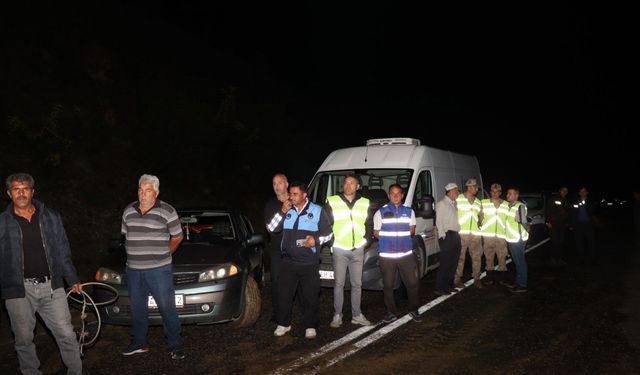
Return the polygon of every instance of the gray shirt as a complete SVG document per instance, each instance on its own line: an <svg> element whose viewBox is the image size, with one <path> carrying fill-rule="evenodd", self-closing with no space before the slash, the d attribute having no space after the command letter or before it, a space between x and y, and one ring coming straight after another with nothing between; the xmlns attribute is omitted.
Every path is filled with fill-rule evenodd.
<svg viewBox="0 0 640 375"><path fill-rule="evenodd" d="M436 204L436 225L437 233L438 237L444 239L447 231L452 230L450 231L460 232L460 225L458 220L457 209L455 206L455 201L451 200L448 196L446 196Z"/></svg>

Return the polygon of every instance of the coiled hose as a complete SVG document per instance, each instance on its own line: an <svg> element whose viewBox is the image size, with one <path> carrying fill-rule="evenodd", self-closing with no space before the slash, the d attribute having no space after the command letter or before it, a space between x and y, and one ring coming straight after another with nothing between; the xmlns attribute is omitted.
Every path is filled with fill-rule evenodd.
<svg viewBox="0 0 640 375"><path fill-rule="evenodd" d="M83 351L85 347L89 347L95 343L99 335L101 327L101 318L98 310L98 306L107 305L115 302L118 298L118 293L116 289L110 285L98 282L88 282L82 284L83 289L81 293L82 299L77 298L71 295L78 295L69 289L67 292L66 297L72 301L82 305L80 318L82 323L80 332L78 338L80 349L80 355L83 356ZM114 294L114 297L108 300L102 302L96 303L90 295L84 290L85 286L96 286L108 289ZM87 307L92 307L97 318L97 327L95 332L90 339L89 324L86 322L87 318Z"/></svg>

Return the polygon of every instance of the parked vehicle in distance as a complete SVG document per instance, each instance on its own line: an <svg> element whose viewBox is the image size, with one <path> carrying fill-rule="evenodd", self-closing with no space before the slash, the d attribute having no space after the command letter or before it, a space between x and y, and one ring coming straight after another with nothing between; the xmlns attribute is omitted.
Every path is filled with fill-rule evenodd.
<svg viewBox="0 0 640 375"><path fill-rule="evenodd" d="M526 204L528 213L528 218L530 218L530 224L532 225L545 224L546 220L545 212L546 202L545 197L543 193L520 193L519 198Z"/></svg>
<svg viewBox="0 0 640 375"><path fill-rule="evenodd" d="M420 140L409 138L381 138L367 140L365 145L335 150L331 152L320 166L309 185L309 199L314 202L324 204L329 196L339 193L346 175L355 174L361 178L361 194L371 200L371 216L379 208L388 202L387 191L392 184L399 184L405 192L404 205L412 207L415 211L417 224L413 241L419 264L419 277L423 277L429 270L436 268L439 264L438 254L439 248L435 232L435 202L443 197L445 193L444 186L450 182L455 182L462 188L467 179L473 177L477 179L479 186L482 186L482 177L476 156L465 155L421 145ZM365 252L363 272L363 289L374 290L382 290L383 286L381 273L378 264L378 244L376 240ZM330 249L324 247L321 253L320 275L322 287L333 287L333 269ZM400 287L400 278L397 276L395 286Z"/></svg>
<svg viewBox="0 0 640 375"><path fill-rule="evenodd" d="M530 238L527 242L527 246L532 246L548 236L548 229L546 225L546 216L545 212L546 208L546 196L542 193L528 193L520 193L519 199L527 205L527 217L531 226L530 233Z"/></svg>
<svg viewBox="0 0 640 375"><path fill-rule="evenodd" d="M230 322L240 327L252 325L259 317L261 306L260 288L264 281L263 248L264 236L255 232L248 218L238 211L223 209L191 209L178 211L183 230L184 239L173 255L173 268L176 305L180 321L184 324L202 324ZM125 268L126 256L123 238L111 245L111 251L108 261L96 271L96 280L112 286L118 291L119 297L115 303L98 307L103 323L127 325L131 324L131 320ZM153 298L149 295L149 323L155 325L163 323ZM94 297L96 302L108 300L111 293L107 289L94 288Z"/></svg>

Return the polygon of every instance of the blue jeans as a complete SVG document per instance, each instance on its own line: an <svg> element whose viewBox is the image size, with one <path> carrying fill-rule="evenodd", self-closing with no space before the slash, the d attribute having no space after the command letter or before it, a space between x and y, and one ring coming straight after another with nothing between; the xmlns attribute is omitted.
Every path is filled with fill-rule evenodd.
<svg viewBox="0 0 640 375"><path fill-rule="evenodd" d="M127 286L129 295L132 321L130 332L133 345L146 346L148 331L148 295L152 295L157 305L162 318L165 336L170 350L182 348L184 342L181 336L181 324L179 320L175 304L175 294L173 282L172 265L168 265L153 269L141 270L127 268Z"/></svg>
<svg viewBox="0 0 640 375"><path fill-rule="evenodd" d="M527 286L528 275L527 274L527 265L525 255L525 249L526 241L521 241L513 243L508 243L509 250L516 268L516 283L519 287L526 288Z"/></svg>
<svg viewBox="0 0 640 375"><path fill-rule="evenodd" d="M38 313L53 335L58 345L62 360L67 368L68 374L82 374L82 364L80 356L79 344L71 321L71 317L65 291L61 288L51 291L51 281L37 284L25 282L25 298L6 299L5 303L15 338L15 347L20 366L20 371L24 374L40 374L40 362L37 356L35 345L33 341L36 322L36 312Z"/></svg>

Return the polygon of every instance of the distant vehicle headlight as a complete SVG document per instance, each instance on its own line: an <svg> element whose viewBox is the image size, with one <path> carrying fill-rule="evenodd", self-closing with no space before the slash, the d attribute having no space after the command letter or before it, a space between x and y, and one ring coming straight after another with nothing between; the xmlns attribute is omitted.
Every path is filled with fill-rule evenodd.
<svg viewBox="0 0 640 375"><path fill-rule="evenodd" d="M238 268L235 264L231 263L227 263L222 265L210 268L200 273L199 276L198 282L206 282L226 278L235 275L239 272Z"/></svg>
<svg viewBox="0 0 640 375"><path fill-rule="evenodd" d="M122 274L105 267L100 267L97 271L95 277L96 281L105 283L110 284L122 284Z"/></svg>

